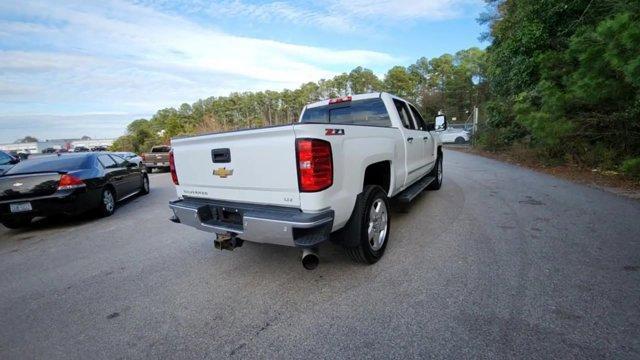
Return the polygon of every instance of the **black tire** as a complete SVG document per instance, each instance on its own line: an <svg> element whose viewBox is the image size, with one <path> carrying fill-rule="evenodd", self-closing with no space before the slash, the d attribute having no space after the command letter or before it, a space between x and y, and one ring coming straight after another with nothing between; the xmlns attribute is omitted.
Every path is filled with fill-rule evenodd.
<svg viewBox="0 0 640 360"><path fill-rule="evenodd" d="M462 144L466 142L464 138L462 137L458 137L455 139L455 143L458 144Z"/></svg>
<svg viewBox="0 0 640 360"><path fill-rule="evenodd" d="M140 195L144 195L149 194L150 190L149 178L148 178L147 174L143 174L142 177L142 185L139 193Z"/></svg>
<svg viewBox="0 0 640 360"><path fill-rule="evenodd" d="M30 225L32 220L32 217L28 216L22 216L18 217L8 218L1 221L2 224L6 227L10 229L17 229L24 228Z"/></svg>
<svg viewBox="0 0 640 360"><path fill-rule="evenodd" d="M357 201L353 214L344 229L342 240L348 254L354 261L367 264L375 264L383 255L387 246L390 232L390 208L388 199L386 193L380 186L374 185L367 185ZM382 222L371 221L371 214L374 204L384 204L384 207L380 207L380 214L384 209L384 219L385 228L378 232L373 230L373 238L370 238L369 229L370 223L376 223L376 226L381 226Z"/></svg>
<svg viewBox="0 0 640 360"><path fill-rule="evenodd" d="M100 216L105 217L111 216L115 212L116 198L115 193L111 187L106 187L102 190L100 203L98 208L98 212ZM112 197L110 202L108 196Z"/></svg>
<svg viewBox="0 0 640 360"><path fill-rule="evenodd" d="M439 152L438 157L436 161L436 165L428 175L435 177L435 180L428 185L427 190L438 190L441 188L443 179L443 158L442 153Z"/></svg>

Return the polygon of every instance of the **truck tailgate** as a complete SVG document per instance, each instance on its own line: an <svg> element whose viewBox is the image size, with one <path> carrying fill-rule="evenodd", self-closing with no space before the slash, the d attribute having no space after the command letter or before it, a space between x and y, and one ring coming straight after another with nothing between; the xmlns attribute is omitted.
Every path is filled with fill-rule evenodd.
<svg viewBox="0 0 640 360"><path fill-rule="evenodd" d="M179 182L177 189L179 196L184 196L251 203L298 207L300 206L296 165L295 144L295 136L293 125L239 131L174 139L172 144L177 175Z"/></svg>
<svg viewBox="0 0 640 360"><path fill-rule="evenodd" d="M168 153L144 153L143 156L145 162L152 163L168 163L169 159L168 158Z"/></svg>

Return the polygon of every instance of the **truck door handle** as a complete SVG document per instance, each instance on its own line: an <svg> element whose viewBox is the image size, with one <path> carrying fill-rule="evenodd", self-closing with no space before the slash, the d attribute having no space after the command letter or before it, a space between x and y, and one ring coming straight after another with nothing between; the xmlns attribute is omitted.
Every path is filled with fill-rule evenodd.
<svg viewBox="0 0 640 360"><path fill-rule="evenodd" d="M408 137L407 140L409 143L412 143L413 139L413 137Z"/></svg>
<svg viewBox="0 0 640 360"><path fill-rule="evenodd" d="M423 140L428 140L429 138L430 137L427 136L423 137Z"/></svg>

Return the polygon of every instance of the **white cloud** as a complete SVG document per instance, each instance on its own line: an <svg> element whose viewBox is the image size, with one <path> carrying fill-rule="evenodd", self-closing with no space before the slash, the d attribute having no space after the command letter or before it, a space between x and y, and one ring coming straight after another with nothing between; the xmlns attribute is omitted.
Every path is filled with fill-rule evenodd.
<svg viewBox="0 0 640 360"><path fill-rule="evenodd" d="M397 21L401 21L409 19L421 19L435 21L469 16L470 14L465 12L470 8L482 4L482 1L476 0L356 0L342 1L334 0L332 6L335 11L341 9L349 13L356 14L361 17L375 17L382 16Z"/></svg>
<svg viewBox="0 0 640 360"><path fill-rule="evenodd" d="M466 17L474 18L479 7L483 4L483 0L328 0L314 3L294 0L252 3L247 0L229 0L206 2L199 0L138 0L138 2L154 7L169 10L178 9L183 12L200 13L205 13L211 16L228 16L246 18L265 23L291 23L299 25L307 25L337 32L354 31L375 31L376 26L402 23L408 20L438 21Z"/></svg>
<svg viewBox="0 0 640 360"><path fill-rule="evenodd" d="M32 21L1 20L5 26L0 34L0 44L12 44L11 48L35 42L37 51L26 48L9 51L0 51L0 70L3 74L2 83L20 84L24 88L45 88L18 102L11 102L0 111L15 113L27 111L23 107L32 102L40 110L46 108L46 103L52 103L63 111L69 111L69 106L62 106L69 100L94 104L97 111L153 111L159 106L171 106L183 101L192 101L201 97L227 94L231 91L293 88L305 82L333 76L338 68L342 70L358 65L386 65L394 62L394 58L385 53L363 50L335 50L232 35L198 24L183 17L167 14L151 8L114 0L98 3L75 2L55 3L32 1L16 3L0 2L0 13L19 16ZM87 110L86 105L70 111L82 112ZM7 100L0 91L0 102Z"/></svg>
<svg viewBox="0 0 640 360"><path fill-rule="evenodd" d="M0 115L0 125L2 129L0 143L9 143L28 135L41 139L68 138L79 138L82 136L87 135L93 138L113 138L124 134L126 125L134 119L148 116L148 114L116 114L88 113L79 115L67 116L40 114L33 114L13 116L14 115ZM92 126L86 126L89 122Z"/></svg>
<svg viewBox="0 0 640 360"><path fill-rule="evenodd" d="M406 20L438 20L460 16L467 4L474 4L479 0L395 1L369 0L327 1L310 5L300 1L280 1L251 4L242 0L220 1L212 3L199 0L168 1L160 0L140 0L135 4L119 0L92 2L78 0L64 1L0 1L0 129L24 126L24 118L17 122L15 115L28 114L86 115L75 125L100 127L105 118L88 121L96 113L150 114L161 108L214 95L225 95L233 91L294 88L305 82L326 78L359 65L381 70L399 61L387 53L360 49L336 49L231 35L215 28L215 20L221 18L245 17L255 22L305 25L317 31L354 31L386 22L402 23ZM208 17L209 23L194 21L200 14ZM49 118L43 117L33 124L44 125ZM127 115L119 115L118 122Z"/></svg>
<svg viewBox="0 0 640 360"><path fill-rule="evenodd" d="M58 69L65 69L77 67L83 67L93 63L98 63L97 59L86 56L72 55L56 53L16 51L6 51L0 50L0 71L23 71L27 72L42 71L48 71Z"/></svg>

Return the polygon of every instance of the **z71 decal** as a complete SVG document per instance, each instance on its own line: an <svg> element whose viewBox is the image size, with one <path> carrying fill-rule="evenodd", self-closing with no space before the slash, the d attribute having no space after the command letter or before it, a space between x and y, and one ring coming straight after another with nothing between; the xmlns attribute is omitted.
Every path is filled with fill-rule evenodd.
<svg viewBox="0 0 640 360"><path fill-rule="evenodd" d="M329 136L332 135L345 135L345 130L343 129L325 129L326 131L325 135Z"/></svg>

